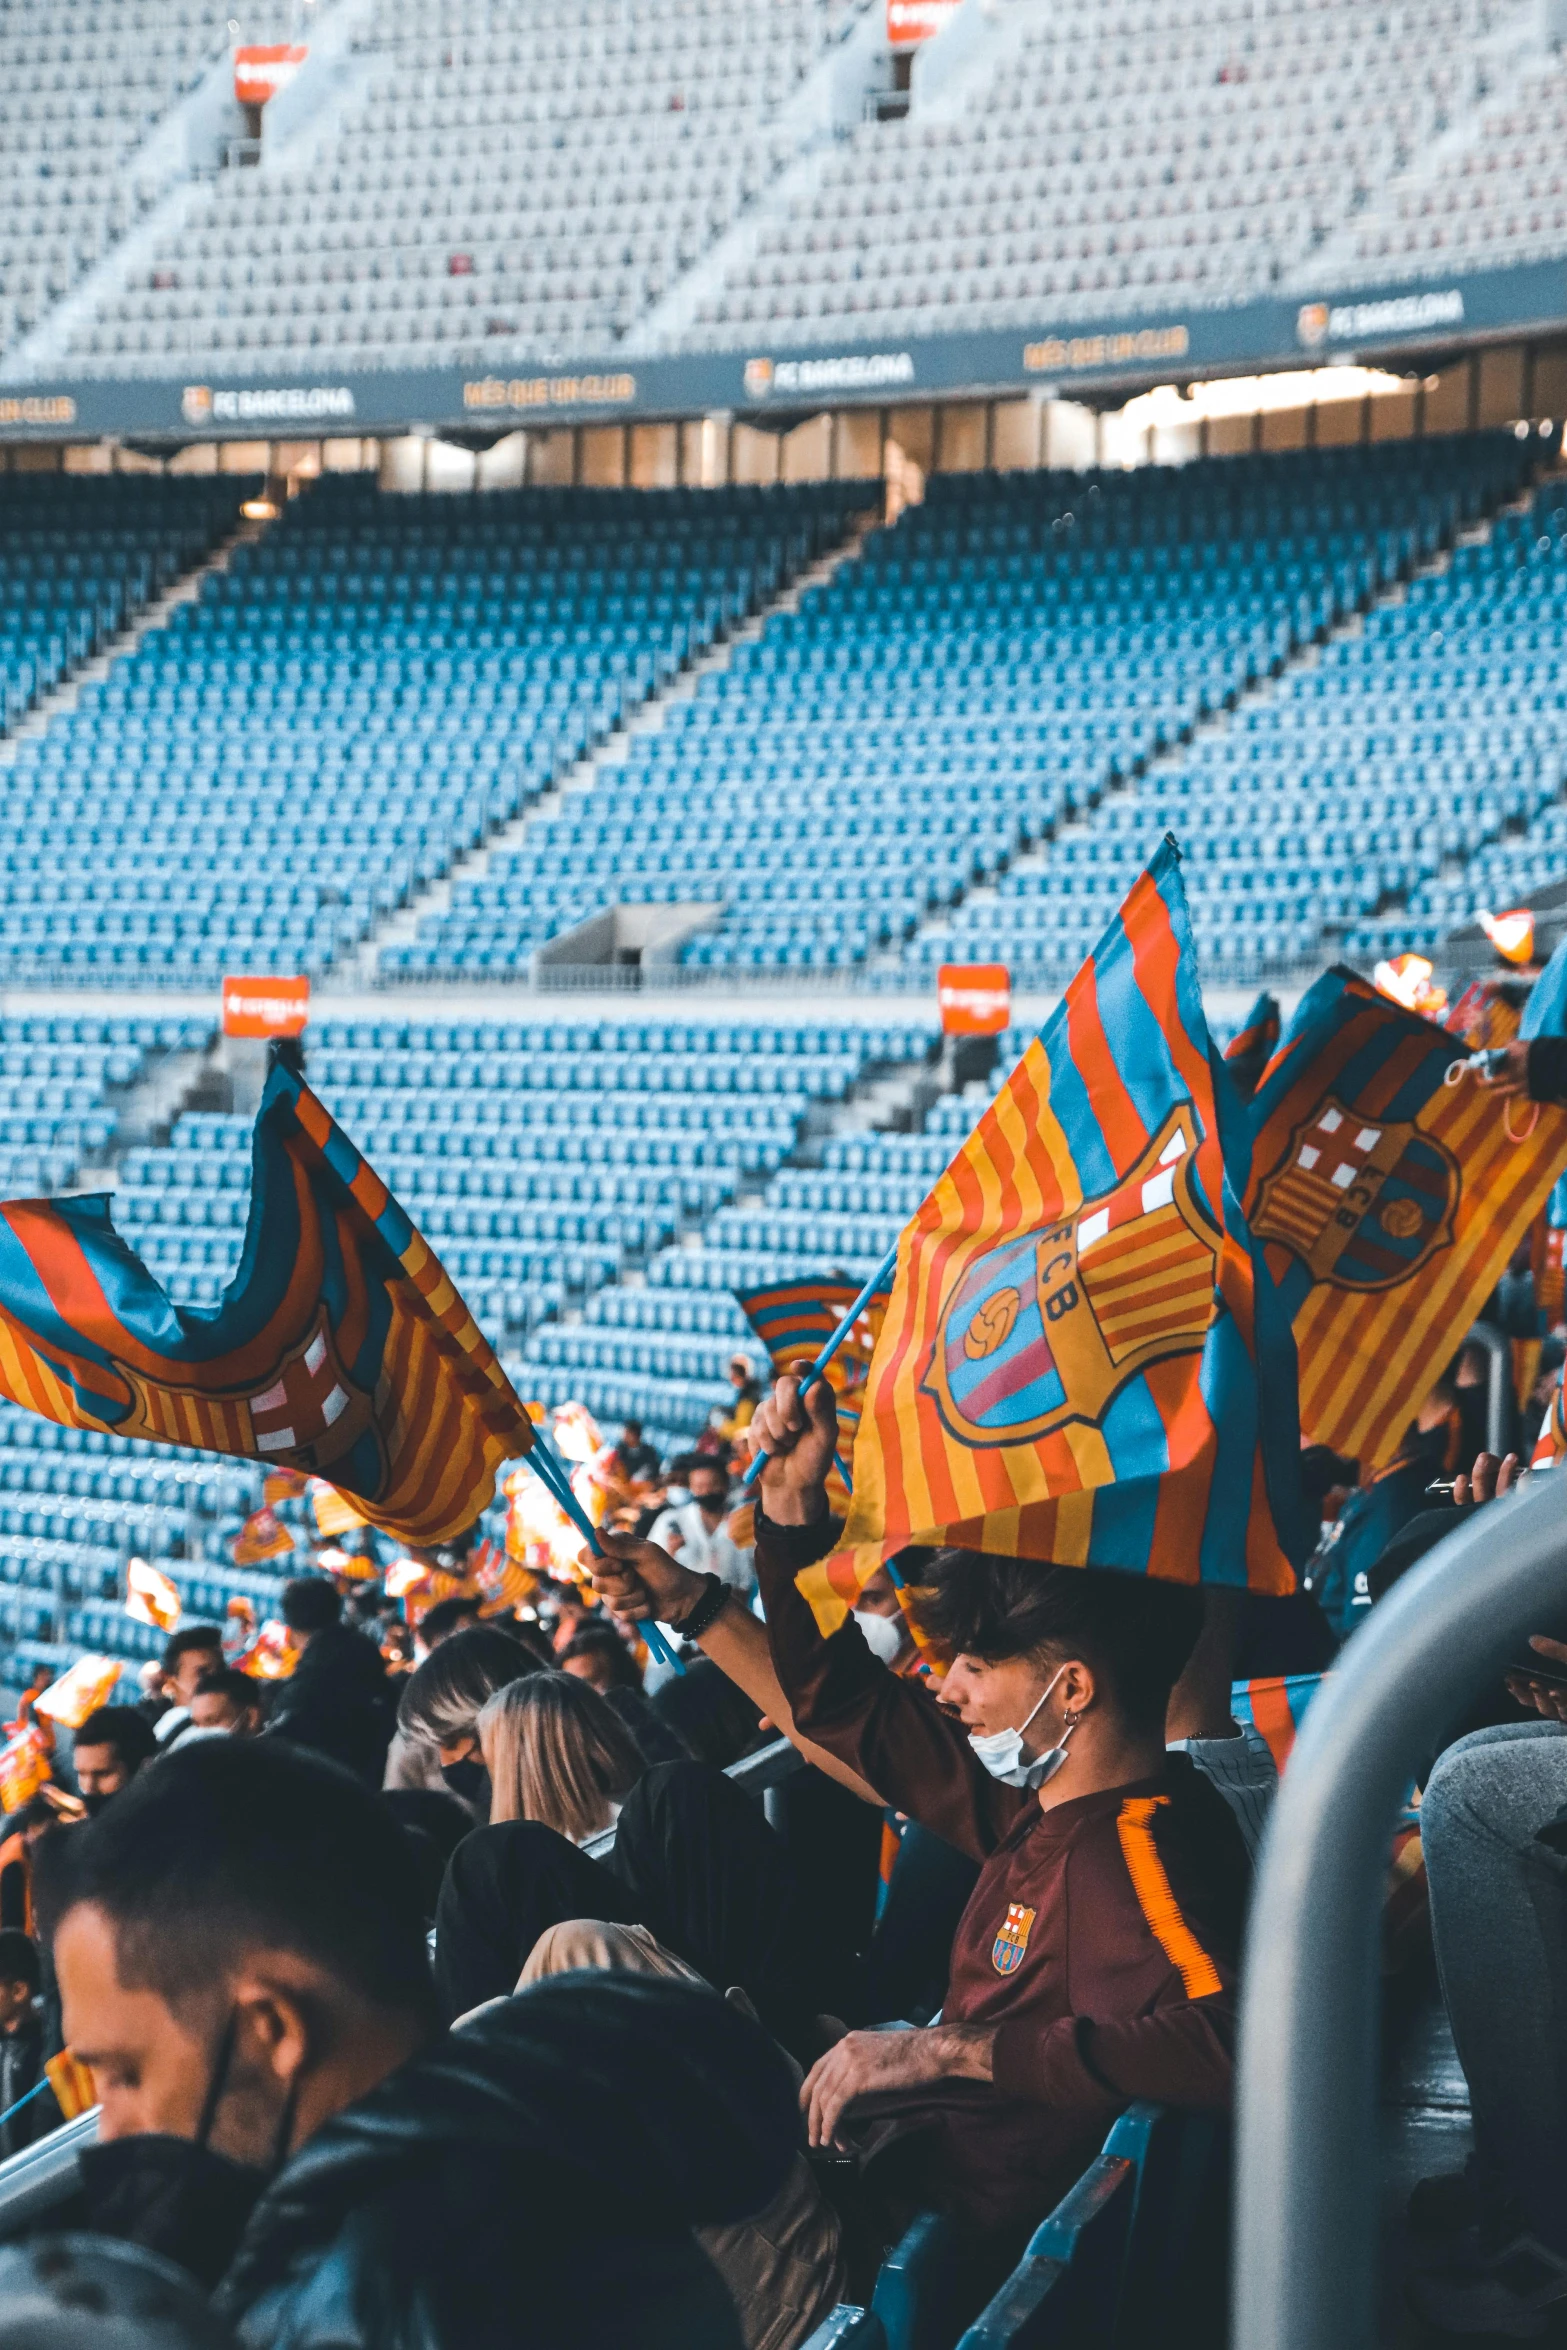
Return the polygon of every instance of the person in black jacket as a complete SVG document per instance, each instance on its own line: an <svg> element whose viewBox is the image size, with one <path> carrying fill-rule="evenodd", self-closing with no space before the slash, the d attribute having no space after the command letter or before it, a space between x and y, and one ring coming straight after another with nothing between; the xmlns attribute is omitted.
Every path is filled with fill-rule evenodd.
<svg viewBox="0 0 1567 2350"><path fill-rule="evenodd" d="M280 1684L265 1733L310 1748L343 1765L370 1786L380 1786L394 1725L393 1705L383 1661L372 1640L342 1624L342 1601L335 1584L323 1576L292 1579L284 1585L281 1613L301 1657L292 1676Z"/></svg>
<svg viewBox="0 0 1567 2350"><path fill-rule="evenodd" d="M37 1946L25 1932L10 1928L0 1932L0 2158L16 2153L58 2127L62 2118L52 2090L43 2086L44 2026L38 2004L42 1973Z"/></svg>
<svg viewBox="0 0 1567 2350"><path fill-rule="evenodd" d="M99 2142L80 2157L87 2224L175 2259L214 2289L214 2305L250 2350L654 2350L740 2350L735 2308L690 2227L745 2218L778 2194L798 2146L791 2073L762 2030L702 1989L633 1977L559 1976L502 2002L457 2034L439 2030L419 1908L397 1825L374 1796L319 1759L264 1741L206 1740L176 1752L52 1855L42 1888L72 2049L92 2067L100 2098Z"/></svg>

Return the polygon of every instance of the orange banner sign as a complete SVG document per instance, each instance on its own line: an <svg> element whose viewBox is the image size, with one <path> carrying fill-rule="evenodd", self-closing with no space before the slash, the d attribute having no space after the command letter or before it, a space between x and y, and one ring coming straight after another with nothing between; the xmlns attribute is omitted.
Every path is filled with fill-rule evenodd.
<svg viewBox="0 0 1567 2350"><path fill-rule="evenodd" d="M275 95L293 79L308 54L307 45L298 43L237 46L233 53L236 98L241 105L259 106Z"/></svg>
<svg viewBox="0 0 1567 2350"><path fill-rule="evenodd" d="M960 0L887 0L886 35L889 47L906 47L929 39L942 30L956 12Z"/></svg>
<svg viewBox="0 0 1567 2350"><path fill-rule="evenodd" d="M945 965L938 970L938 999L943 1034L966 1036L1002 1034L1010 1024L1010 974L1007 966L996 964Z"/></svg>
<svg viewBox="0 0 1567 2350"><path fill-rule="evenodd" d="M228 1037L265 1038L302 1035L308 1021L310 985L308 977L272 977L244 976L224 978L222 989L223 1033Z"/></svg>

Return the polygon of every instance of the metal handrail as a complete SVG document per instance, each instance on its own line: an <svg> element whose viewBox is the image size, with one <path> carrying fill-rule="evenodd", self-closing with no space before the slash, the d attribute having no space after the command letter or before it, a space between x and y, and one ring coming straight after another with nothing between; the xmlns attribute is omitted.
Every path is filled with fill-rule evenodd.
<svg viewBox="0 0 1567 2350"><path fill-rule="evenodd" d="M1305 1719L1268 1823L1252 1907L1242 1988L1237 2094L1233 2350L1372 2350L1377 2218L1377 2006L1380 1924L1390 1832L1411 1777L1467 1705L1567 1595L1567 1471L1559 1471L1476 1513L1403 1578L1351 1639Z"/></svg>
<svg viewBox="0 0 1567 2350"><path fill-rule="evenodd" d="M0 2162L0 2242L11 2238L46 2218L77 2191L78 2181L77 2150L94 2138L99 2110L96 2106L50 2135Z"/></svg>

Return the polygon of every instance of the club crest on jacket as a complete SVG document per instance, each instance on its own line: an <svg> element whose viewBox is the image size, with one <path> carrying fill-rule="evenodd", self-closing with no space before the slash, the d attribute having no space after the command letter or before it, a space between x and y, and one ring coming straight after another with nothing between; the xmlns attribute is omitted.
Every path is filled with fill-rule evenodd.
<svg viewBox="0 0 1567 2350"><path fill-rule="evenodd" d="M1037 1915L1036 1909L1016 1903L1009 1903L1005 1920L993 1943L992 1960L996 1971L1004 1977L1016 1972L1021 1964L1027 1949L1030 1932Z"/></svg>

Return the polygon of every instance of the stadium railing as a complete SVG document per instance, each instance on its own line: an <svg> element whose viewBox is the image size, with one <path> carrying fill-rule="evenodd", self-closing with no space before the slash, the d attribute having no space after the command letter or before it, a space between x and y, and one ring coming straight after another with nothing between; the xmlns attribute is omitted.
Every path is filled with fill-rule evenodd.
<svg viewBox="0 0 1567 2350"><path fill-rule="evenodd" d="M1369 2350L1374 2341L1379 2139L1376 2123L1379 1944L1389 1831L1413 1774L1488 1678L1497 1678L1518 1645L1558 1608L1567 1579L1567 1493L1558 1472L1476 1513L1405 1576L1351 1639L1303 1725L1266 1829L1243 1973L1238 2067L1233 2350Z"/></svg>

